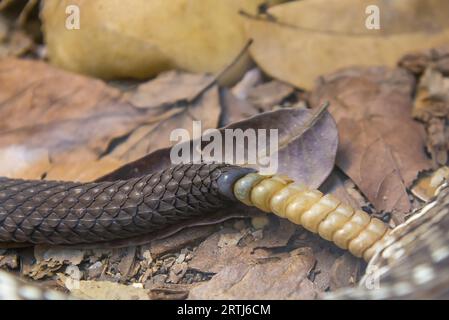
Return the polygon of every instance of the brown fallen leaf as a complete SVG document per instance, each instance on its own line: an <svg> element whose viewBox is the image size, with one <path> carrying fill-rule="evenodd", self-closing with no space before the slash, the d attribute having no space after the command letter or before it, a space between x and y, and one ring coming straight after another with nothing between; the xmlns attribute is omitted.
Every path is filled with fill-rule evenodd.
<svg viewBox="0 0 449 320"><path fill-rule="evenodd" d="M328 177L320 188L323 194L331 194L338 198L342 202L350 205L351 207L360 209L363 205L360 198L356 198L353 194L351 194L345 184L345 180L342 173L338 169L334 169L330 176Z"/></svg>
<svg viewBox="0 0 449 320"><path fill-rule="evenodd" d="M297 229L297 226L285 220L280 220L273 217L274 222L261 231L261 238L255 238L255 233L251 234L246 228L239 231L232 229L226 228L210 236L198 246L194 256L189 263L190 268L203 272L212 273L216 273L226 266L237 263L251 263L271 256L271 251L276 249L285 247Z"/></svg>
<svg viewBox="0 0 449 320"><path fill-rule="evenodd" d="M132 106L121 101L120 92L106 86L103 82L71 74L55 69L41 62L28 61L11 59L2 59L0 63L0 82L4 84L0 88L1 117L0 126L0 144L1 148L15 146L27 149L43 148L47 150L52 161L57 163L68 157L81 162L98 158L107 146L108 140L113 138L115 134L121 135L141 122L143 113Z"/></svg>
<svg viewBox="0 0 449 320"><path fill-rule="evenodd" d="M275 80L261 84L257 85L248 92L248 100L257 108L262 111L267 111L271 110L276 106L280 104L283 100L287 98L295 92L295 89L291 86L285 83Z"/></svg>
<svg viewBox="0 0 449 320"><path fill-rule="evenodd" d="M208 75L185 73L177 71L169 71L162 73L154 79L139 85L136 89L124 94L125 98L133 104L134 106L144 108L157 108L163 106L188 104L199 98L199 93L211 83L214 81L214 77Z"/></svg>
<svg viewBox="0 0 449 320"><path fill-rule="evenodd" d="M189 299L224 299L228 300L235 299L315 299L319 290L307 277L315 262L314 258L310 256L300 255L293 255L284 259L265 262L257 264L246 264L242 263L224 267L220 272L209 281L193 288L190 292Z"/></svg>
<svg viewBox="0 0 449 320"><path fill-rule="evenodd" d="M414 82L413 78L402 69L374 68L350 68L323 77L312 94L311 101L313 105L318 105L324 101L330 100L331 104L330 111L336 120L339 129L340 143L336 163L356 184L362 192L378 211L397 212L395 216L396 222L403 220L403 214L412 209L406 190L417 176L419 172L430 168L431 164L424 151L424 134L423 127L412 119L411 114L412 103L411 98Z"/></svg>
<svg viewBox="0 0 449 320"><path fill-rule="evenodd" d="M225 126L251 117L259 113L256 107L247 100L236 97L232 92L225 88L221 89L222 110L223 110L220 123Z"/></svg>
<svg viewBox="0 0 449 320"><path fill-rule="evenodd" d="M225 267L231 264L239 263L247 263L262 257L267 257L266 252L257 252L253 254L253 246L238 246L234 244L225 245L226 241L222 237L228 238L232 237L237 237L237 241L241 240L245 235L232 229L224 229L219 232L213 234L200 244L195 252L193 259L189 263L189 267L202 272L213 273L217 273Z"/></svg>
<svg viewBox="0 0 449 320"><path fill-rule="evenodd" d="M449 39L449 26L448 22L449 4L446 0L406 0L393 2L384 0L317 0L313 1L295 1L271 7L266 14L257 16L246 14L245 30L248 37L255 41L250 49L251 55L259 66L271 76L290 83L300 88L310 89L316 77L333 71L340 68L355 65L383 65L394 66L399 58L410 51L446 44ZM380 21L378 29L368 28L366 22L371 20L365 9L371 5L379 8Z"/></svg>
<svg viewBox="0 0 449 320"><path fill-rule="evenodd" d="M279 219L271 215L271 220L267 227L263 231L263 237L252 244L254 250L261 249L272 249L281 248L286 246L293 235L298 228L296 225L285 219Z"/></svg>
<svg viewBox="0 0 449 320"><path fill-rule="evenodd" d="M55 167L51 177L59 179L90 180L118 167L127 159L141 157L149 151L170 145L169 134L170 129L184 127L191 130L191 119L202 120L204 129L217 126L219 111L217 87L212 85L202 89L191 99L194 89L180 89L172 95L166 95L166 100L158 100L159 106L154 105L150 108L141 108L143 103L154 96L145 96L145 92L162 88L167 91L169 86L180 87L187 80L192 82L195 77L198 83L208 78L201 75L194 76L177 73L162 76L163 80L157 79L152 83L145 84L143 89L139 87L134 96L131 92L124 96L121 91L98 80L76 75L53 68L42 62L11 59L1 59L0 64L0 103L2 107L0 111L0 151L17 154L15 158L8 158L8 162L24 158L19 163L26 163L23 169L13 173L15 177L21 177L21 172L28 173L33 171L33 178L40 178ZM47 150L52 169L42 165L45 156L36 156L35 150ZM128 98L137 101L139 108L128 102ZM2 171L2 175L12 176L10 173ZM150 130L140 130L150 125ZM39 170L32 170L38 166L42 166ZM136 135L143 132L136 140Z"/></svg>
<svg viewBox="0 0 449 320"><path fill-rule="evenodd" d="M219 93L217 85L214 85L204 92L203 89L206 88L210 79L200 75L184 75L176 74L170 76L169 83L162 83L161 85L157 79L151 82L143 89L139 86L137 96L129 96L136 101L140 107L144 107L146 100L148 104L148 109L153 111L161 116L152 117L142 126L130 133L125 142L114 148L114 150L109 155L126 163L137 159L154 151L173 145L175 142L170 141L170 134L176 129L185 129L189 133L190 137L194 137L193 121L200 121L202 130L215 129L218 125L221 110ZM170 91L169 87L182 87L181 82L184 82L187 87L185 90L178 89L171 95L164 95L164 91ZM154 94L161 89L161 97L155 100L160 103L158 107L153 106ZM189 82L194 82L193 78L200 83L190 88ZM193 94L194 89L199 90ZM145 97L145 92L150 94ZM205 86L200 86L205 82Z"/></svg>
<svg viewBox="0 0 449 320"><path fill-rule="evenodd" d="M348 253L346 253L341 256L334 262L330 271L330 287L331 291L341 288L346 288L350 287L355 286L362 273L362 261Z"/></svg>

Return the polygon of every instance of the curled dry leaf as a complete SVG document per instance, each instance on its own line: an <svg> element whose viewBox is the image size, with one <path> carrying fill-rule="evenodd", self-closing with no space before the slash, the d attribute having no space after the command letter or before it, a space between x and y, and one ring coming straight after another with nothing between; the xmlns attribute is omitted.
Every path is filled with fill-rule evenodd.
<svg viewBox="0 0 449 320"><path fill-rule="evenodd" d="M324 181L331 171L334 165L336 151L338 146L338 135L335 123L329 113L323 108L314 111L304 108L286 108L260 114L246 120L234 123L218 131L220 137L224 137L225 129L241 130L245 133L247 129L257 130L262 128L267 130L266 145L270 145L270 138L269 133L271 129L277 130L279 139L278 164L277 172L287 174L298 182L302 182L314 188L318 187ZM157 151L122 167L101 179L104 180L113 180L134 177L170 166L170 157L171 147ZM206 144L204 140L207 135L203 137L203 148ZM191 146L192 141L185 143ZM210 141L214 144L213 136ZM244 153L248 153L247 148ZM226 139L221 138L222 142Z"/></svg>
<svg viewBox="0 0 449 320"><path fill-rule="evenodd" d="M251 55L260 67L270 75L300 87L310 89L316 77L350 65L385 65L394 66L399 58L408 52L444 44L449 40L449 2L442 0L431 0L427 1L415 0L392 1L382 0L316 0L312 1L295 1L275 6L269 9L268 14L256 17L248 15L244 25L248 37L255 40L251 50ZM367 22L371 21L370 15L365 12L368 6L378 6L380 14L380 29L367 28Z"/></svg>
<svg viewBox="0 0 449 320"><path fill-rule="evenodd" d="M330 111L336 120L340 135L340 145L336 162L339 167L349 176L378 211L405 213L409 211L411 206L406 190L417 176L419 172L430 168L430 162L424 151L425 145L423 127L412 119L411 114L412 103L411 95L414 85L414 79L406 72L399 69L375 68L354 68L340 71L324 77L312 94L311 99L313 105L318 105L328 99L331 103ZM402 220L404 215L396 215L397 220Z"/></svg>

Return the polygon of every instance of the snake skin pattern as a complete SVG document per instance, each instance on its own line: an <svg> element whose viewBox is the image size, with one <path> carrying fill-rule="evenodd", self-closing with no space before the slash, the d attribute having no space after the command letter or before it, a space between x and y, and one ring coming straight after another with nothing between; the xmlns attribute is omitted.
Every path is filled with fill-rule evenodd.
<svg viewBox="0 0 449 320"><path fill-rule="evenodd" d="M174 166L163 171L127 180L110 182L86 183L47 181L35 181L0 178L0 242L28 243L37 244L43 243L61 245L92 243L128 238L149 233L177 223L183 220L194 218L224 207L229 200L228 184L249 171L223 164L187 164Z"/></svg>

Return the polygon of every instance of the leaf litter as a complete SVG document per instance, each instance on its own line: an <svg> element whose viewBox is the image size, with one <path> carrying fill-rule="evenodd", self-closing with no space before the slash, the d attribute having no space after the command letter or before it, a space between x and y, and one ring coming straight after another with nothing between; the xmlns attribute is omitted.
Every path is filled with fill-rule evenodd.
<svg viewBox="0 0 449 320"><path fill-rule="evenodd" d="M376 214L392 211L397 221L402 221L416 204L409 192L420 172L430 172L431 164L423 150L426 146L435 167L443 164L445 148L436 137L447 130L447 113L441 113L444 82L449 73L448 55L446 49L437 49L405 55L399 62L400 69L382 68L350 68L320 77L313 91L298 90L298 82L279 76L290 84L263 77L259 69L253 69L233 88L218 87L208 75L167 72L153 80L124 89L93 79L58 70L43 63L7 58L0 61L1 100L0 163L19 159L20 166L3 166L1 174L14 177L88 180L125 178L158 169L167 165L170 146L167 137L170 128L181 127L191 131L191 120L201 119L209 129L224 125L240 128L276 126L293 130L282 133L287 153L284 170L317 187L323 183L322 189L332 193L354 206ZM148 240L146 244L135 245L131 242L121 248L30 248L0 249L0 266L59 289L75 293L78 297L98 299L251 299L258 298L291 299L316 299L327 291L355 285L364 269L364 263L298 226L241 206L228 209L226 220L223 215L198 223L191 223ZM315 107L330 100L329 115L308 122L317 111L303 108L307 103ZM434 184L431 179L444 179L446 170L442 169L426 180L418 179L427 196ZM337 150L336 127L332 117L336 120L340 136L337 163L339 169L333 169L333 158ZM379 180L374 176L383 168L393 168L389 177ZM354 138L354 129L363 122L361 139ZM295 149L306 141L320 141L317 145ZM366 157L351 159L357 152L362 149ZM418 93L414 103L411 95L416 89ZM381 157L377 170L371 169ZM394 200L383 198L387 192ZM361 171L357 164L369 169ZM412 115L424 124L412 120Z"/></svg>

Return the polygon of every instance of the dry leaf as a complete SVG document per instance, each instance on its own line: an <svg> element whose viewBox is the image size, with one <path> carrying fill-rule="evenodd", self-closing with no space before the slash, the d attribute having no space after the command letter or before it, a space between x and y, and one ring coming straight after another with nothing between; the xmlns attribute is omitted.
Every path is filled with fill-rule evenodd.
<svg viewBox="0 0 449 320"><path fill-rule="evenodd" d="M264 258L269 258L271 250L285 247L298 227L288 221L275 219L277 223L270 224L268 228L261 230L261 238L257 239L245 229L238 231L226 228L210 236L199 245L192 260L189 264L189 267L202 272L217 273L226 266L238 263L245 263L250 264Z"/></svg>
<svg viewBox="0 0 449 320"><path fill-rule="evenodd" d="M249 102L245 99L240 99L235 96L232 92L225 88L224 87L221 91L222 112L221 119L221 125L228 125L246 119L259 113L255 106Z"/></svg>
<svg viewBox="0 0 449 320"><path fill-rule="evenodd" d="M347 252L335 260L330 271L331 276L330 281L330 288L332 291L341 288L346 288L350 287L355 286L362 273L362 261Z"/></svg>
<svg viewBox="0 0 449 320"><path fill-rule="evenodd" d="M274 80L256 86L248 92L248 100L256 107L262 111L267 111L272 110L275 106L279 105L282 101L291 95L295 91L293 87L289 85L279 81Z"/></svg>
<svg viewBox="0 0 449 320"><path fill-rule="evenodd" d="M235 299L271 299L315 299L319 291L307 277L315 262L313 257L301 255L291 255L293 256L277 261L271 261L252 265L246 264L235 264L224 268L208 282L198 285L190 291L189 299L224 299L228 300Z"/></svg>
<svg viewBox="0 0 449 320"><path fill-rule="evenodd" d="M233 236L238 238L237 241L240 241L245 235L232 229L224 229L219 232L213 234L200 244L192 260L189 264L190 268L203 272L212 273L217 273L227 266L238 263L249 263L253 262L258 258L267 257L266 253L257 252L256 254L253 254L253 246L238 246L235 244L226 244L222 237L229 238Z"/></svg>
<svg viewBox="0 0 449 320"><path fill-rule="evenodd" d="M0 63L1 76L0 81L3 84L0 88L1 117L0 124L0 144L1 148L16 146L25 150L46 149L52 162L57 163L69 157L72 161L88 162L98 158L106 149L109 142L113 138L124 134L142 122L143 113L134 107L122 101L120 92L107 86L100 81L70 74L53 68L41 62L10 59L2 59Z"/></svg>
<svg viewBox="0 0 449 320"><path fill-rule="evenodd" d="M412 208L406 190L417 176L419 172L430 168L430 163L424 151L424 137L422 125L412 120L411 113L412 104L411 97L414 81L405 71L398 69L376 68L351 68L324 77L311 96L312 104L317 105L328 99L331 103L330 111L336 120L340 136L340 144L336 163L357 185L362 192L378 211L396 211L404 214ZM399 221L403 219L403 215L396 215Z"/></svg>
<svg viewBox="0 0 449 320"><path fill-rule="evenodd" d="M242 29L241 18L238 14L239 8L255 12L263 0L194 1L178 0L135 0L126 2L115 0L108 0L107 5L101 0L46 0L41 13L45 37L51 59L54 64L71 70L105 78L147 78L165 70L177 68L194 72L206 72L215 73L222 70L240 52L247 40ZM78 5L81 15L80 28L76 30L66 29L66 9L67 5ZM233 70L230 77L236 80L249 65L249 58L247 54ZM270 0L275 3L280 1Z"/></svg>
<svg viewBox="0 0 449 320"><path fill-rule="evenodd" d="M348 190L347 185L342 173L336 168L326 180L320 188L320 191L324 194L332 194L337 198L344 203L349 204L351 207L359 209L365 204L360 201L361 199L353 196Z"/></svg>
<svg viewBox="0 0 449 320"><path fill-rule="evenodd" d="M154 79L139 85L137 89L126 93L124 97L135 106L145 108L153 108L174 105L183 106L181 105L191 103L196 99L197 99L200 92L214 81L213 77L208 75L185 73L177 71L169 71L161 74Z"/></svg>
<svg viewBox="0 0 449 320"><path fill-rule="evenodd" d="M295 1L273 7L268 10L268 15L247 18L244 25L248 37L254 39L254 43L250 50L253 58L262 69L270 75L299 87L310 89L316 77L350 65L385 65L394 66L401 56L411 51L446 44L449 40L449 2L442 0L405 0L399 1L377 0L315 0L313 1ZM367 6L378 6L380 14L380 30L368 29L365 24L370 15L365 13Z"/></svg>
<svg viewBox="0 0 449 320"><path fill-rule="evenodd" d="M135 130L127 137L125 142L114 148L110 155L126 163L137 159L156 150L175 144L170 141L170 134L176 129L185 129L194 138L193 121L199 121L202 130L215 129L218 125L221 110L219 92L217 85L210 85L213 79L207 76L181 73L177 72L169 72L160 76L146 84L140 85L135 92L126 96L140 107L151 109L153 114L144 125ZM158 93L159 97L155 98Z"/></svg>
<svg viewBox="0 0 449 320"><path fill-rule="evenodd" d="M268 130L273 129L278 130L279 143L278 160L278 172L286 174L297 181L304 183L313 188L319 187L329 174L334 166L335 156L338 144L338 136L335 123L331 116L323 109L318 112L302 108L286 108L260 114L248 119L231 124L220 131L223 136L224 129L240 129L244 131L248 129L264 129ZM140 159L130 163L105 176L101 180L115 180L138 176L170 166L170 148L158 150ZM267 135L267 146L269 143L269 135Z"/></svg>
<svg viewBox="0 0 449 320"><path fill-rule="evenodd" d="M218 122L220 107L217 87L209 85L209 78L201 75L188 75L180 73L171 73L139 87L136 92L124 96L122 92L100 81L68 73L49 66L41 62L10 59L2 59L0 63L0 103L2 107L0 111L0 159L5 162L2 166L2 175L21 177L40 178L45 174L55 179L91 180L115 169L129 159L139 158L148 152L170 145L169 134L172 129L184 127L188 130L192 130L191 119L202 120L204 129L215 128ZM178 90L172 94L157 100L158 105L150 103L157 89L169 90L170 85ZM133 106L127 99L135 101L140 107ZM15 162L14 170L9 171L12 162ZM141 108L146 101L149 108ZM197 85L193 86L188 83L196 81ZM199 89L204 82L208 85ZM197 94L192 93L199 88ZM47 166L51 161L51 169ZM184 90L179 87L186 85Z"/></svg>

